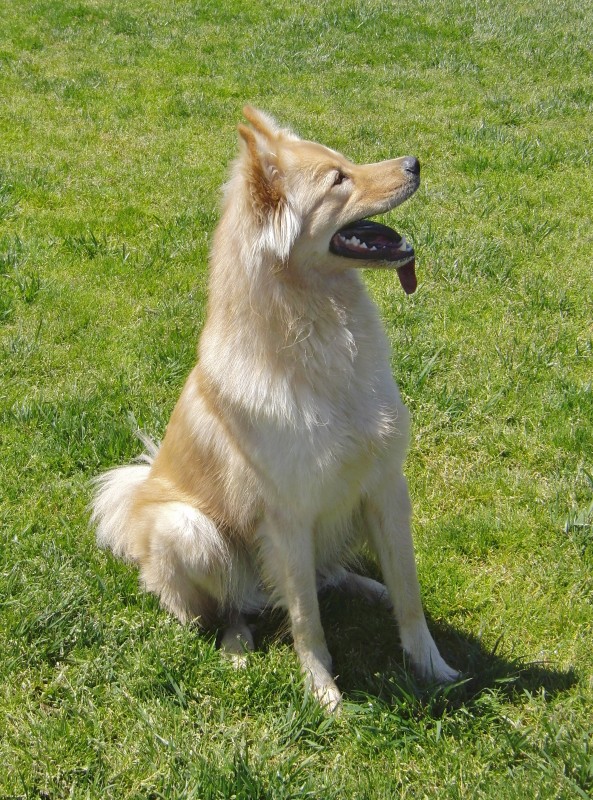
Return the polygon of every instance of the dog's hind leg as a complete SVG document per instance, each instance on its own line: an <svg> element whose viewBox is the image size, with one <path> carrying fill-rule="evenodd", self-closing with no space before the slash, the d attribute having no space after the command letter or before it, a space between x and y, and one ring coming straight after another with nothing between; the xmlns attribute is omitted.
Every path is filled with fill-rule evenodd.
<svg viewBox="0 0 593 800"><path fill-rule="evenodd" d="M147 503L137 511L137 522L145 532L141 537L143 545L138 555L141 577L146 589L159 597L162 606L184 623L197 623L207 627L216 621L220 608L226 604L225 588L229 565L229 555L225 544L213 521L194 507L182 502Z"/></svg>
<svg viewBox="0 0 593 800"><path fill-rule="evenodd" d="M385 478L380 485L366 501L365 510L370 542L377 555L391 598L395 615L398 622L402 645L418 673L425 679L445 683L455 681L460 674L448 666L440 654L428 629L422 606L416 568L410 521L411 517L411 507L406 480L400 471L390 475L390 480Z"/></svg>
<svg viewBox="0 0 593 800"><path fill-rule="evenodd" d="M178 619L183 624L196 624L202 627L209 627L217 617L217 602L185 574L183 566L173 557L170 561L161 559L157 567L153 564L141 569L142 582L148 591L158 596L161 606Z"/></svg>
<svg viewBox="0 0 593 800"><path fill-rule="evenodd" d="M254 642L252 633L243 615L239 611L234 611L228 616L227 625L220 642L220 646L223 651L229 655L235 666L240 667L245 666L247 653L254 650Z"/></svg>
<svg viewBox="0 0 593 800"><path fill-rule="evenodd" d="M371 578L346 570L345 569L335 585L338 588L356 596L362 597L370 603L379 604L383 605L389 610L393 610L393 605L387 587L383 584Z"/></svg>

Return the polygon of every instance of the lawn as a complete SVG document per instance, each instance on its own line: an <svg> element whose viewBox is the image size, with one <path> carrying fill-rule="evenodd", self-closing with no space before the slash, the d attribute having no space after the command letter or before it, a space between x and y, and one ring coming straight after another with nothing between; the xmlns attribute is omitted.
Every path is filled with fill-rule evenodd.
<svg viewBox="0 0 593 800"><path fill-rule="evenodd" d="M0 0L0 739L0 797L200 800L318 798L588 798L593 791L593 128L593 6L571 0L528 3L455 0L293 0L284 2L179 0ZM393 370L415 420L407 472L413 496L419 572L429 623L446 659L464 672L464 682L447 690L418 684L405 666L394 625L386 613L332 594L322 599L322 615L345 703L341 715L327 718L305 694L282 615L267 616L256 631L259 649L238 672L217 651L214 639L179 626L139 589L135 571L96 548L87 513L92 476L139 453L136 426L161 437L194 355L204 316L209 242L217 219L220 187L237 146L236 126L247 100L302 133L363 162L415 153L423 164L423 185L413 200L386 218L416 245L419 290L407 298L392 273L367 272L364 279L382 314L393 348Z"/></svg>

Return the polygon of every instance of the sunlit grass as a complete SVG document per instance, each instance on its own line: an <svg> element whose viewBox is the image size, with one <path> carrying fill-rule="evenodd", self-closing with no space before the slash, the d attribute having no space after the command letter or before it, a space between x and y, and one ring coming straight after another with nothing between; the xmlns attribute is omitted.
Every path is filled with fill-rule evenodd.
<svg viewBox="0 0 593 800"><path fill-rule="evenodd" d="M592 527L593 419L591 92L592 13L587 4L559 3L382 2L200 3L0 0L0 492L1 592L0 794L14 797L189 798L524 798L588 797L593 789ZM135 426L160 437L194 355L204 316L208 244L218 216L219 189L236 147L235 129L245 100L261 106L305 136L319 139L361 162L414 153L424 165L421 191L389 219L415 243L420 284L417 294L406 298L391 274L368 273L365 280L383 315L393 348L393 369L415 420L407 471L413 495L419 572L430 623L443 651L467 678L451 690L419 686L407 669L389 616L349 599L324 597L322 613L345 702L341 716L327 719L305 694L281 616L260 623L257 652L240 672L221 659L213 639L179 627L139 590L135 571L96 549L88 523L89 481L98 471L136 456Z"/></svg>

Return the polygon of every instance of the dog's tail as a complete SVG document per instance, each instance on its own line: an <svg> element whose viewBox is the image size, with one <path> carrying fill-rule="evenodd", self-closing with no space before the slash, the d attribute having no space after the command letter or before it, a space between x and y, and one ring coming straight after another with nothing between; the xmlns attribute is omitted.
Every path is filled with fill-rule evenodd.
<svg viewBox="0 0 593 800"><path fill-rule="evenodd" d="M91 507L91 524L96 527L97 544L101 547L111 549L115 555L128 561L135 561L134 527L131 520L131 509L137 491L146 480L158 449L157 445L144 434L138 432L139 437L145 446L146 452L139 459L140 463L115 468L99 476L94 480L95 492Z"/></svg>

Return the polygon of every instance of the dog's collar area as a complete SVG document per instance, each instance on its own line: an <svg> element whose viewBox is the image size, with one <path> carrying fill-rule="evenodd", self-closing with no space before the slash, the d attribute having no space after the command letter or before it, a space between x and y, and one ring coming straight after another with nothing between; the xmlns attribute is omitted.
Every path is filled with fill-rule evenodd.
<svg viewBox="0 0 593 800"><path fill-rule="evenodd" d="M365 219L357 221L348 225L336 232L330 241L329 249L333 254L343 257L373 262L382 262L376 266L387 266L397 269L399 278L404 290L409 294L415 291L417 283L415 273L415 256L413 248L404 237L386 225Z"/></svg>

